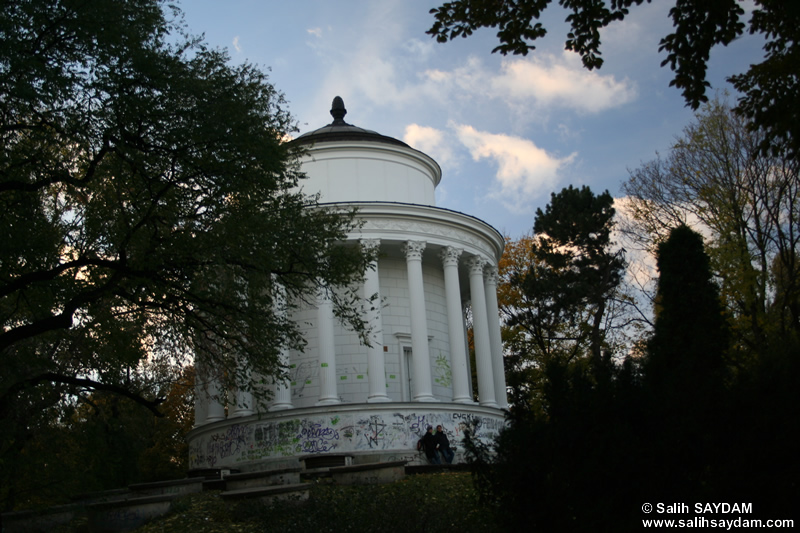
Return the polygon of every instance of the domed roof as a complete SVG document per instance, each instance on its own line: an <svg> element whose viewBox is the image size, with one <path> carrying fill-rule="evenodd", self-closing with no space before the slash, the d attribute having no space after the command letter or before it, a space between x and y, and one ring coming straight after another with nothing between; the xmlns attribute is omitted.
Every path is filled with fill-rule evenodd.
<svg viewBox="0 0 800 533"><path fill-rule="evenodd" d="M298 145L315 144L326 142L347 141L366 141L410 147L405 143L397 139L382 135L374 131L361 128L345 122L343 117L347 114L342 97L336 96L333 100L330 112L334 119L332 123L320 128L301 135L292 141L292 144Z"/></svg>

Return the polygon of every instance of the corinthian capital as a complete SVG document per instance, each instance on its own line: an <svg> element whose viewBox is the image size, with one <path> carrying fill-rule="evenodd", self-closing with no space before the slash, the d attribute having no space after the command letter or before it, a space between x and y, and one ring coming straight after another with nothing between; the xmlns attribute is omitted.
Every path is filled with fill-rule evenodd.
<svg viewBox="0 0 800 533"><path fill-rule="evenodd" d="M379 250L380 245L380 239L361 239L360 242L361 246L366 250L371 252Z"/></svg>
<svg viewBox="0 0 800 533"><path fill-rule="evenodd" d="M498 271L498 267L489 262L487 262L484 269L484 274L486 283L490 285L497 285L499 277Z"/></svg>
<svg viewBox="0 0 800 533"><path fill-rule="evenodd" d="M474 256L467 261L469 269L470 274L480 274L482 277L483 273L484 265L486 264L486 260L482 257L478 256Z"/></svg>
<svg viewBox="0 0 800 533"><path fill-rule="evenodd" d="M405 255L407 260L421 260L422 256L422 253L426 246L426 241L406 241L403 247L403 251Z"/></svg>
<svg viewBox="0 0 800 533"><path fill-rule="evenodd" d="M442 260L444 266L458 266L458 261L463 251L464 250L449 246L441 249L440 256Z"/></svg>

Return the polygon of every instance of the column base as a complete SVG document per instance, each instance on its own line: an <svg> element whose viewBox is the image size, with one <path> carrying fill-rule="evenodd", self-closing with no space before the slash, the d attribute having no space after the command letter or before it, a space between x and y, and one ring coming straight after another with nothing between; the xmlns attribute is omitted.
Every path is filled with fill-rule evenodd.
<svg viewBox="0 0 800 533"><path fill-rule="evenodd" d="M424 396L420 396L413 399L414 402L426 402L431 403L438 402L440 401L431 395L426 395Z"/></svg>
<svg viewBox="0 0 800 533"><path fill-rule="evenodd" d="M367 402L368 403L382 403L391 402L392 400L388 396L385 395L381 396L368 397Z"/></svg>
<svg viewBox="0 0 800 533"><path fill-rule="evenodd" d="M293 408L293 404L277 404L270 406L268 409L269 412L287 410Z"/></svg>
<svg viewBox="0 0 800 533"><path fill-rule="evenodd" d="M455 403L466 404L473 405L477 405L477 402L470 398L453 398L452 402Z"/></svg>
<svg viewBox="0 0 800 533"><path fill-rule="evenodd" d="M335 398L331 399L322 399L318 401L315 405L316 406L320 406L333 405L340 404L341 402L338 398Z"/></svg>

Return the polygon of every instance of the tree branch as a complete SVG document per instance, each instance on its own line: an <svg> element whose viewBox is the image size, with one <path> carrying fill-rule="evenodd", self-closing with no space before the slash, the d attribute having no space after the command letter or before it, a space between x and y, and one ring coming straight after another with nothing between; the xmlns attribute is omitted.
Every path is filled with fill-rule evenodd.
<svg viewBox="0 0 800 533"><path fill-rule="evenodd" d="M82 387L98 391L106 391L126 397L145 407L158 417L164 417L164 414L158 410L158 406L164 402L167 398L157 398L153 400L149 400L143 397L139 394L117 385L102 383L91 379L65 375L52 372L48 372L40 375L29 378L18 384L17 390L27 385L35 385L44 382L52 382Z"/></svg>

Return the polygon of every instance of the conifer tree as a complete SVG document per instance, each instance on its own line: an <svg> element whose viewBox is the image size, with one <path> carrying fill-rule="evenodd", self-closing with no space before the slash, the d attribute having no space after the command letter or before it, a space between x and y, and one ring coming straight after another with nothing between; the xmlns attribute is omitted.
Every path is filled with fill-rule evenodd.
<svg viewBox="0 0 800 533"><path fill-rule="evenodd" d="M708 258L705 252L702 237L686 226L680 226L671 231L668 239L659 245L657 263L660 274L658 284L654 333L648 345L647 377L658 387L665 387L672 401L687 401L703 391L716 390L721 383L730 336L720 300L718 288L713 281Z"/></svg>

